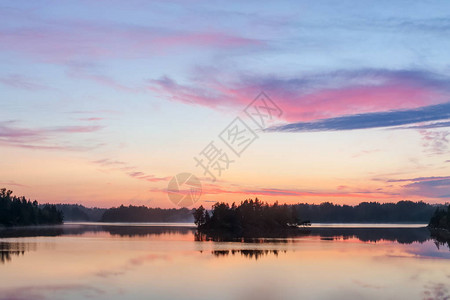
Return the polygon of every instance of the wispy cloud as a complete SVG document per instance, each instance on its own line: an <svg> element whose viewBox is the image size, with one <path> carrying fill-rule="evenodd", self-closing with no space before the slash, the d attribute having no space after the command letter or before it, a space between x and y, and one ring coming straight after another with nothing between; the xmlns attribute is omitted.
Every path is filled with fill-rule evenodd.
<svg viewBox="0 0 450 300"><path fill-rule="evenodd" d="M21 184L14 181L9 180L7 181L0 181L0 186L12 186L23 187L27 187L27 185Z"/></svg>
<svg viewBox="0 0 450 300"><path fill-rule="evenodd" d="M429 177L421 177L397 179L387 179L384 181L389 182L426 182L440 180L450 180L450 176L433 176ZM382 179L375 179L378 180L384 180Z"/></svg>
<svg viewBox="0 0 450 300"><path fill-rule="evenodd" d="M239 48L264 44L261 41L225 32L211 31L186 31L164 28L107 22L72 21L66 20L49 20L43 21L35 20L34 25L24 25L16 27L6 26L0 30L0 50L13 52L25 55L30 58L46 62L59 63L66 63L72 61L82 60L94 61L100 59L123 58L139 58L146 57L150 54L157 54L162 55L169 51L184 51L188 48L213 48L217 49L234 48Z"/></svg>
<svg viewBox="0 0 450 300"><path fill-rule="evenodd" d="M34 79L18 74L9 74L9 75L1 77L0 78L0 83L6 86L21 89L27 90L34 91L49 89L50 89L50 87L45 85Z"/></svg>
<svg viewBox="0 0 450 300"><path fill-rule="evenodd" d="M150 174L137 170L138 168L125 162L121 161L108 159L104 158L105 159L96 160L91 163L98 165L107 170L112 171L119 171L134 179L143 180L149 182L153 182L168 181L172 177L163 177Z"/></svg>
<svg viewBox="0 0 450 300"><path fill-rule="evenodd" d="M423 142L423 146L425 147L425 151L433 155L439 155L449 153L448 148L450 131L437 131L423 130L419 131L422 136Z"/></svg>
<svg viewBox="0 0 450 300"><path fill-rule="evenodd" d="M87 118L81 118L78 120L85 121L100 121L104 119L105 118L99 117L91 117Z"/></svg>
<svg viewBox="0 0 450 300"><path fill-rule="evenodd" d="M84 146L76 146L64 144L63 146L56 138L70 134L92 133L100 130L104 127L99 125L91 126L62 126L39 128L31 128L19 127L14 125L15 122L8 121L4 122L0 122L0 144L3 146L15 147L31 149L50 150L85 150L90 149L90 146L82 145ZM97 147L101 144L96 144L91 147Z"/></svg>
<svg viewBox="0 0 450 300"><path fill-rule="evenodd" d="M202 184L202 195L234 194L242 195L243 199L246 197L263 196L298 197L329 198L346 198L353 199L351 198L368 199L389 199L398 198L400 194L383 192L378 190L353 190L347 189L344 191L343 189L331 190L312 190L273 188L267 188L263 187L253 188L244 187L235 185L232 187L221 186L213 184ZM153 188L151 192L161 192L166 193L167 189Z"/></svg>
<svg viewBox="0 0 450 300"><path fill-rule="evenodd" d="M440 179L424 181L418 181L405 185L404 187L407 193L421 196L429 198L437 198L450 199L450 178L443 178L445 179Z"/></svg>
<svg viewBox="0 0 450 300"><path fill-rule="evenodd" d="M289 132L331 131L364 129L386 127L390 127L410 124L450 119L450 102L447 103L406 110L396 110L385 112L380 112L360 114L351 115L340 117L319 120L311 122L300 122L283 125L270 128L266 131Z"/></svg>
<svg viewBox="0 0 450 300"><path fill-rule="evenodd" d="M126 165L126 163L122 161L106 159L102 159L98 160L92 162L95 164L97 164L103 166L122 166Z"/></svg>
<svg viewBox="0 0 450 300"><path fill-rule="evenodd" d="M450 176L430 176L428 177L418 177L410 178L390 179L376 178L373 180L379 181L383 181L389 183L406 183L401 186L402 190L402 194L406 196L418 196L426 198L450 198Z"/></svg>

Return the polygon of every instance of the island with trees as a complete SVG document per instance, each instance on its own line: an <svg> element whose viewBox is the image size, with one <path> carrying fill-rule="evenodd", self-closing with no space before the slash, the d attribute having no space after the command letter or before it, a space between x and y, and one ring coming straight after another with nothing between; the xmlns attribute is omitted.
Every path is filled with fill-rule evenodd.
<svg viewBox="0 0 450 300"><path fill-rule="evenodd" d="M300 224L306 225L310 222L300 220L294 207L286 204L280 205L276 202L270 205L257 199L246 200L237 205L234 202L231 206L226 203L217 203L213 205L211 214L201 206L193 211L194 222L200 232L213 236L219 236L232 238L235 237L247 237L277 234L282 234L292 230L297 230Z"/></svg>
<svg viewBox="0 0 450 300"><path fill-rule="evenodd" d="M15 196L12 191L2 188L0 191L0 225L5 226L45 225L56 224L61 224L63 221L63 215L61 211L57 210L56 206L48 204L43 205L39 205L37 201L32 202L24 197Z"/></svg>
<svg viewBox="0 0 450 300"><path fill-rule="evenodd" d="M431 235L435 240L437 245L447 245L450 249L450 204L446 207L438 207L430 220L428 227L431 233Z"/></svg>
<svg viewBox="0 0 450 300"><path fill-rule="evenodd" d="M448 207L443 207L437 208L431 219L429 223L429 227L433 229L441 229L445 230L450 231L450 205L446 206Z"/></svg>

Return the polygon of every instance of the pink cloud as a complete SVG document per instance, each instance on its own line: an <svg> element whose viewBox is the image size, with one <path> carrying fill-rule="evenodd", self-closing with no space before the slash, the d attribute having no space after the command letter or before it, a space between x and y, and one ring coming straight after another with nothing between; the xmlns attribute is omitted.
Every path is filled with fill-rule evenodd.
<svg viewBox="0 0 450 300"><path fill-rule="evenodd" d="M91 117L89 118L81 118L78 120L85 121L99 121L105 119L101 117Z"/></svg>
<svg viewBox="0 0 450 300"><path fill-rule="evenodd" d="M449 146L449 139L450 131L437 131L423 130L419 130L419 132L422 136L423 143L422 144L426 151L432 155L436 155L447 154L449 153L448 144Z"/></svg>
<svg viewBox="0 0 450 300"><path fill-rule="evenodd" d="M346 198L350 199L354 198L358 199L379 200L385 200L400 199L400 194L381 192L377 190L373 191L364 191L358 190L350 191L348 190L343 192L341 188L336 191L328 191L324 190L320 191L311 191L295 189L262 188L255 188L237 187L229 188L220 186L213 184L202 184L202 195L216 195L231 194L242 195L242 199L255 196L300 197L334 198ZM149 191L167 193L166 189L154 188Z"/></svg>
<svg viewBox="0 0 450 300"><path fill-rule="evenodd" d="M415 108L428 105L443 103L448 101L450 78L438 78L433 74L420 71L398 71L376 70L346 71L307 75L300 78L286 79L273 76L263 77L242 77L240 82L217 78L212 69L194 80L191 85L183 85L168 77L149 81L149 89L162 95L171 100L214 108L233 107L246 107L261 91L265 91L284 112L284 118L288 121L307 121L353 114Z"/></svg>
<svg viewBox="0 0 450 300"><path fill-rule="evenodd" d="M125 162L121 161L106 159L102 159L94 161L93 162L94 164L98 164L102 166L117 166L117 165L121 166L126 164Z"/></svg>
<svg viewBox="0 0 450 300"><path fill-rule="evenodd" d="M156 28L117 24L100 24L88 22L55 21L44 24L38 24L34 27L6 28L0 30L0 50L19 53L48 62L66 63L73 60L86 59L130 58L145 57L153 53L163 54L170 50L184 51L188 48L238 48L264 44L263 42L222 32L188 32L174 31Z"/></svg>
<svg viewBox="0 0 450 300"><path fill-rule="evenodd" d="M43 150L86 150L92 147L98 147L102 144L98 144L90 146L66 145L68 144L60 145L56 138L70 134L91 133L99 130L103 128L103 126L95 125L97 126L64 126L44 128L26 128L13 126L14 122L0 122L0 145L12 147Z"/></svg>
<svg viewBox="0 0 450 300"><path fill-rule="evenodd" d="M135 179L142 180L149 182L154 182L167 181L171 179L171 177L159 177L152 174L147 174L140 171L136 171L137 167L129 165L128 163L121 161L114 160L108 159L102 159L91 162L102 167L108 170L114 171L118 171L122 172L131 177Z"/></svg>
<svg viewBox="0 0 450 300"><path fill-rule="evenodd" d="M281 99L282 105L286 105L287 117L287 121L307 121L350 114L382 111L411 108L415 108L433 103L445 101L435 101L440 98L438 94L432 90L416 87L412 85L392 84L387 84L380 86L368 86L346 87L340 89L322 90L302 96Z"/></svg>
<svg viewBox="0 0 450 300"><path fill-rule="evenodd" d="M34 91L47 89L51 88L47 86L40 83L36 80L28 77L17 74L10 74L10 75L2 77L0 77L0 83L1 83L6 86L27 90Z"/></svg>
<svg viewBox="0 0 450 300"><path fill-rule="evenodd" d="M3 186L10 186L25 187L29 187L26 185L22 185L24 184L17 183L13 181L9 180L10 181L0 181L0 185Z"/></svg>
<svg viewBox="0 0 450 300"><path fill-rule="evenodd" d="M72 63L67 64L68 69L66 73L69 78L88 80L107 87L112 88L119 91L133 93L144 92L143 87L131 87L121 83L113 78L102 74L98 74L98 73L94 66L88 65Z"/></svg>
<svg viewBox="0 0 450 300"><path fill-rule="evenodd" d="M398 189L400 194L403 198L414 198L428 200L433 199L437 199L437 203L441 202L442 204L443 199L450 199L450 176L430 176L428 177L402 178L393 179L383 178L375 178L372 180L387 183L399 183ZM387 187L393 187L391 185Z"/></svg>
<svg viewBox="0 0 450 300"><path fill-rule="evenodd" d="M138 171L134 171L136 172L131 172L127 173L129 176L137 179L144 180L150 182L168 181L171 177L157 177L154 175L145 174L145 173Z"/></svg>

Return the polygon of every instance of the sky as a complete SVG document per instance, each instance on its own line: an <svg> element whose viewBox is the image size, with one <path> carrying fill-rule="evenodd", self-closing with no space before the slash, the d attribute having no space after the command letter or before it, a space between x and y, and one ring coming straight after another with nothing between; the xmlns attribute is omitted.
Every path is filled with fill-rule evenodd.
<svg viewBox="0 0 450 300"><path fill-rule="evenodd" d="M0 0L0 186L43 203L78 203L88 206L106 207L131 204L165 208L178 207L168 197L167 188L171 179L179 173L193 174L201 181L202 195L196 204L209 207L216 201L236 202L255 197L271 203L321 203L356 204L362 201L396 202L406 200L446 203L450 198L450 38L450 2L444 1L203 1L14 1Z"/></svg>

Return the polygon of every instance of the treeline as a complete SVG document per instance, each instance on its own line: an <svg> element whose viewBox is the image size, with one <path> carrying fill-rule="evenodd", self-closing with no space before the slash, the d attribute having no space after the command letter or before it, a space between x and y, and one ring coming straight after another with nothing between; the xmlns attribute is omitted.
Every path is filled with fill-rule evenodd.
<svg viewBox="0 0 450 300"><path fill-rule="evenodd" d="M106 209L94 207L95 208L88 208L82 205L76 204L55 204L57 209L63 213L64 217L64 221L88 221L95 222L100 221Z"/></svg>
<svg viewBox="0 0 450 300"><path fill-rule="evenodd" d="M0 191L0 225L7 226L43 225L44 224L60 224L63 220L63 216L62 212L57 210L56 206L48 204L40 206L36 200L32 202L24 197L20 197L14 196L12 191L2 188Z"/></svg>
<svg viewBox="0 0 450 300"><path fill-rule="evenodd" d="M149 208L145 206L127 206L121 205L120 207L112 208L106 210L101 218L101 222L192 222L193 220L192 211L186 208L174 209Z"/></svg>
<svg viewBox="0 0 450 300"><path fill-rule="evenodd" d="M423 202L400 201L397 203L385 203L381 204L377 202L363 202L354 206L344 205L340 205L327 202L320 204L298 204L294 205L298 215L305 219L307 219L314 223L424 223L428 223L433 214L436 209L436 205L427 204Z"/></svg>
<svg viewBox="0 0 450 300"><path fill-rule="evenodd" d="M428 226L434 229L443 229L450 230L450 205L447 207L437 208L431 219Z"/></svg>
<svg viewBox="0 0 450 300"><path fill-rule="evenodd" d="M256 198L255 200L246 200L237 205L234 202L231 206L226 203L216 203L212 208L211 214L201 206L193 212L194 218L194 222L197 226L199 230L212 235L217 234L226 234L240 236L267 234L275 231L286 230L301 223L296 210L293 206L276 204L270 205L260 201Z"/></svg>

